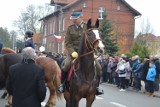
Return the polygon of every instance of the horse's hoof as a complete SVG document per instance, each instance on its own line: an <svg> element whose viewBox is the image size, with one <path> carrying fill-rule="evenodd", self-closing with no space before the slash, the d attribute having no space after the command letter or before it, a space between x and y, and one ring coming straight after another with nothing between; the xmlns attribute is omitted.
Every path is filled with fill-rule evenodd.
<svg viewBox="0 0 160 107"><path fill-rule="evenodd" d="M57 107L54 105L47 105L44 107Z"/></svg>
<svg viewBox="0 0 160 107"><path fill-rule="evenodd" d="M45 107L55 107L55 104L53 104L49 103L51 104L46 104Z"/></svg>

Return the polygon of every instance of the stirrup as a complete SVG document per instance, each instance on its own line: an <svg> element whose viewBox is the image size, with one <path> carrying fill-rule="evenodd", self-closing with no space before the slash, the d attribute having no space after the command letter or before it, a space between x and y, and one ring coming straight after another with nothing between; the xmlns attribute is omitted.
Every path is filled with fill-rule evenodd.
<svg viewBox="0 0 160 107"><path fill-rule="evenodd" d="M60 93L63 93L65 91L65 87L64 84L61 84L58 89L59 94Z"/></svg>

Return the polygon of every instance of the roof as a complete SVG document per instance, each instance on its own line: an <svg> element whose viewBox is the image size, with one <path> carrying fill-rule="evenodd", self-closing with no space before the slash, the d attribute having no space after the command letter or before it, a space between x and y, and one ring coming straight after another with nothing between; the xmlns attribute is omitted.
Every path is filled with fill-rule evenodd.
<svg viewBox="0 0 160 107"><path fill-rule="evenodd" d="M138 16L142 14L139 12L130 5L124 0L119 0L130 9L135 16ZM62 6L62 10L68 9L69 8L73 6L74 5L75 5L81 1L82 0L75 0L71 2L70 3L63 7ZM40 21L53 15L56 14L56 13L61 11L61 9L58 9L58 10L44 17L39 20Z"/></svg>
<svg viewBox="0 0 160 107"><path fill-rule="evenodd" d="M68 4L73 1L78 1L76 0L51 0L51 3L62 4Z"/></svg>
<svg viewBox="0 0 160 107"><path fill-rule="evenodd" d="M138 16L142 14L135 9L129 4L124 0L119 0L125 4L123 5L125 5L132 11L135 16Z"/></svg>
<svg viewBox="0 0 160 107"><path fill-rule="evenodd" d="M155 36L154 34L148 33L147 34L143 34L137 37L142 38L148 41L160 41L160 36Z"/></svg>
<svg viewBox="0 0 160 107"><path fill-rule="evenodd" d="M49 17L61 11L62 10L64 10L80 2L82 0L77 0L70 2L70 3L63 7L61 8L63 9L57 9L59 10L55 11L52 13L40 19L39 21L44 20L44 19Z"/></svg>

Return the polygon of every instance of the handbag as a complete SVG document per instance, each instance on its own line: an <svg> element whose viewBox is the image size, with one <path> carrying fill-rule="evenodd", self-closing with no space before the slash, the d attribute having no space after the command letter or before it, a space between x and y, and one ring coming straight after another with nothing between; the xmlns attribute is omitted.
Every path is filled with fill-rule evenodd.
<svg viewBox="0 0 160 107"><path fill-rule="evenodd" d="M126 73L125 70L119 70L119 74L125 74Z"/></svg>

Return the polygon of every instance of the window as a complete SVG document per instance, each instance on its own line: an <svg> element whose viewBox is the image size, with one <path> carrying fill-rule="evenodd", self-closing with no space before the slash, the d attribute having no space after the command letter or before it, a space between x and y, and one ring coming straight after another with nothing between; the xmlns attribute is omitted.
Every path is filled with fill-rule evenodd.
<svg viewBox="0 0 160 107"><path fill-rule="evenodd" d="M63 32L65 29L65 18L63 18L63 26L62 24L63 28Z"/></svg>
<svg viewBox="0 0 160 107"><path fill-rule="evenodd" d="M103 7L99 7L99 19L103 19L103 15L105 11L105 8Z"/></svg>
<svg viewBox="0 0 160 107"><path fill-rule="evenodd" d="M121 8L120 3L121 2L117 1L116 10L119 11L120 11Z"/></svg>
<svg viewBox="0 0 160 107"><path fill-rule="evenodd" d="M52 35L55 31L55 21L53 21L52 24Z"/></svg>
<svg viewBox="0 0 160 107"><path fill-rule="evenodd" d="M59 32L61 32L61 20L59 20Z"/></svg>
<svg viewBox="0 0 160 107"><path fill-rule="evenodd" d="M117 5L117 9L119 12L120 8L120 5Z"/></svg>
<svg viewBox="0 0 160 107"><path fill-rule="evenodd" d="M45 25L44 28L44 36L47 36L47 25Z"/></svg>
<svg viewBox="0 0 160 107"><path fill-rule="evenodd" d="M44 46L46 43L46 37L44 37L42 43Z"/></svg>
<svg viewBox="0 0 160 107"><path fill-rule="evenodd" d="M53 32L52 28L53 30L52 22L50 22L49 25L49 35L52 34L52 30Z"/></svg>

